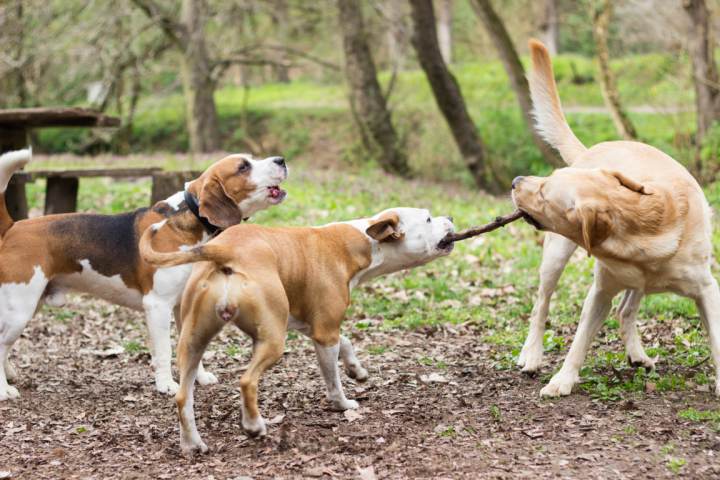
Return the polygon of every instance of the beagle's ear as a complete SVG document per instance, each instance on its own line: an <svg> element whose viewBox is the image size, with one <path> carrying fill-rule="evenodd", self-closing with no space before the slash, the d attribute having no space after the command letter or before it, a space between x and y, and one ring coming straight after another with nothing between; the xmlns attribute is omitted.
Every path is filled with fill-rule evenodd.
<svg viewBox="0 0 720 480"><path fill-rule="evenodd" d="M599 214L595 208L588 206L578 208L577 213L581 228L582 246L586 249L588 256L592 256L592 250L608 237L610 232L610 223L606 221L604 212Z"/></svg>
<svg viewBox="0 0 720 480"><path fill-rule="evenodd" d="M238 206L227 193L221 181L215 175L211 175L203 184L200 190L199 197L199 214L204 217L212 224L220 228L224 229L242 222L244 217Z"/></svg>
<svg viewBox="0 0 720 480"><path fill-rule="evenodd" d="M619 181L620 185L630 190L644 195L648 195L652 193L648 187L636 181L622 173L617 171L602 170L605 174L613 177Z"/></svg>
<svg viewBox="0 0 720 480"><path fill-rule="evenodd" d="M377 219L371 221L371 223L366 230L366 234L372 238L380 242L396 241L403 238L404 234L398 231L399 217L396 212L387 212Z"/></svg>

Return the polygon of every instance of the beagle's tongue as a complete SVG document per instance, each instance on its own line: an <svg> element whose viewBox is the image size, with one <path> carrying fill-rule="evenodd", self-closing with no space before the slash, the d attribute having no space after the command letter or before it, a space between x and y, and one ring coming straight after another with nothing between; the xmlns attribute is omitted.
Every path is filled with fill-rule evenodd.
<svg viewBox="0 0 720 480"><path fill-rule="evenodd" d="M269 192L269 196L272 198L277 198L281 196L283 192L278 186L270 186L272 187L268 187Z"/></svg>

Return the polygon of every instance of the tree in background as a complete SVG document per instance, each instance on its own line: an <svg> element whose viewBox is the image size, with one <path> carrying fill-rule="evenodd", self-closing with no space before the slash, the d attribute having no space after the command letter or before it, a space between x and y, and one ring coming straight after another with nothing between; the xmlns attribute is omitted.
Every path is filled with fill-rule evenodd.
<svg viewBox="0 0 720 480"><path fill-rule="evenodd" d="M497 182L492 181L486 169L486 156L482 141L475 125L468 112L458 83L446 66L439 48L432 0L410 0L413 24L413 30L411 41L433 92L436 102L448 124L466 165L478 187L489 192L498 192L501 187Z"/></svg>
<svg viewBox="0 0 720 480"><path fill-rule="evenodd" d="M391 116L377 78L375 65L367 41L360 0L337 0L339 16L339 26L342 33L345 58L345 71L350 91L350 103L365 143L372 149L373 144L379 149L378 160L384 170L406 176L410 174L407 159L402 149L391 120Z"/></svg>
<svg viewBox="0 0 720 480"><path fill-rule="evenodd" d="M494 45L508 75L513 90L516 96L525 121L535 143L548 164L555 166L564 166L565 164L556 152L540 137L535 128L535 123L532 114L532 103L528 84L522 64L515 48L502 20L493 9L490 0L471 0L471 6L483 24Z"/></svg>
<svg viewBox="0 0 720 480"><path fill-rule="evenodd" d="M696 137L696 143L697 147L695 173L699 174L701 170L700 159L700 150L706 135L714 122L720 120L720 78L714 56L714 45L712 39L711 22L711 16L706 4L705 0L683 0L683 6L689 17L691 24L689 31L689 51L692 63L693 79L695 89L697 126Z"/></svg>
<svg viewBox="0 0 720 480"><path fill-rule="evenodd" d="M132 0L149 17L157 21L162 30L174 46L181 54L181 70L186 106L186 119L190 142L190 149L194 152L211 152L220 149L220 130L214 94L217 83L214 66L207 48L204 30L207 6L205 0L183 0L179 17L164 8L153 0Z"/></svg>
<svg viewBox="0 0 720 480"><path fill-rule="evenodd" d="M546 45L551 55L556 55L558 52L559 36L559 32L557 4L557 0L544 0L543 10L539 27L541 41Z"/></svg>
<svg viewBox="0 0 720 480"><path fill-rule="evenodd" d="M453 9L453 0L438 0L437 30L439 46L443 59L446 64L451 64L453 59L452 52L452 31Z"/></svg>
<svg viewBox="0 0 720 480"><path fill-rule="evenodd" d="M637 132L621 103L614 75L610 67L608 43L608 29L612 13L612 0L596 0L591 4L593 23L593 34L600 74L600 84L605 104L610 111L613 122L618 133L624 140L633 140L637 138Z"/></svg>

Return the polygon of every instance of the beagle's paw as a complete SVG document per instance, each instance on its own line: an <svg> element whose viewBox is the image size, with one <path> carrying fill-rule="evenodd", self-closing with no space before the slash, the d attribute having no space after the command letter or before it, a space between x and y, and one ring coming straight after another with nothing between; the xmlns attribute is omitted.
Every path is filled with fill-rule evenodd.
<svg viewBox="0 0 720 480"><path fill-rule="evenodd" d="M337 411L354 410L359 408L358 402L354 400L344 399L330 399L331 410Z"/></svg>
<svg viewBox="0 0 720 480"><path fill-rule="evenodd" d="M175 395L179 389L179 385L171 378L158 377L156 380L156 389L159 393L164 394L171 396Z"/></svg>
<svg viewBox="0 0 720 480"><path fill-rule="evenodd" d="M216 376L210 372L203 370L202 371L198 371L196 379L199 384L204 386L218 383L218 380Z"/></svg>
<svg viewBox="0 0 720 480"><path fill-rule="evenodd" d="M181 450L185 456L191 457L197 454L203 453L207 453L209 449L205 443L202 440L198 439L195 441L187 440L189 441L181 440Z"/></svg>
<svg viewBox="0 0 720 480"><path fill-rule="evenodd" d="M242 425L248 436L255 438L256 437L261 437L267 435L267 430L264 419L260 416L254 419L243 416Z"/></svg>
<svg viewBox="0 0 720 480"><path fill-rule="evenodd" d="M1 388L0 391L0 401L15 399L21 396L20 395L19 391L15 387L8 385L4 392Z"/></svg>

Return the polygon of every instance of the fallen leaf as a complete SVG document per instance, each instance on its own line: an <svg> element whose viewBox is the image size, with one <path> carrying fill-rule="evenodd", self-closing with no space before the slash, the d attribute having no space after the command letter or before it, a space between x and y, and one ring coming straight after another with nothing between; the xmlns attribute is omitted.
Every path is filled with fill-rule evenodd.
<svg viewBox="0 0 720 480"><path fill-rule="evenodd" d="M447 378L440 374L434 372L427 375L421 375L420 380L424 383L428 384L429 383L448 383L449 381Z"/></svg>
<svg viewBox="0 0 720 480"><path fill-rule="evenodd" d="M358 473L360 480L376 480L376 476L373 465L363 468L358 468Z"/></svg>
<svg viewBox="0 0 720 480"><path fill-rule="evenodd" d="M363 418L363 416L355 410L350 409L344 411L344 417L351 423L356 420Z"/></svg>
<svg viewBox="0 0 720 480"><path fill-rule="evenodd" d="M267 423L272 425L281 423L284 420L285 416L284 414L280 414L278 415L277 415L268 421Z"/></svg>

